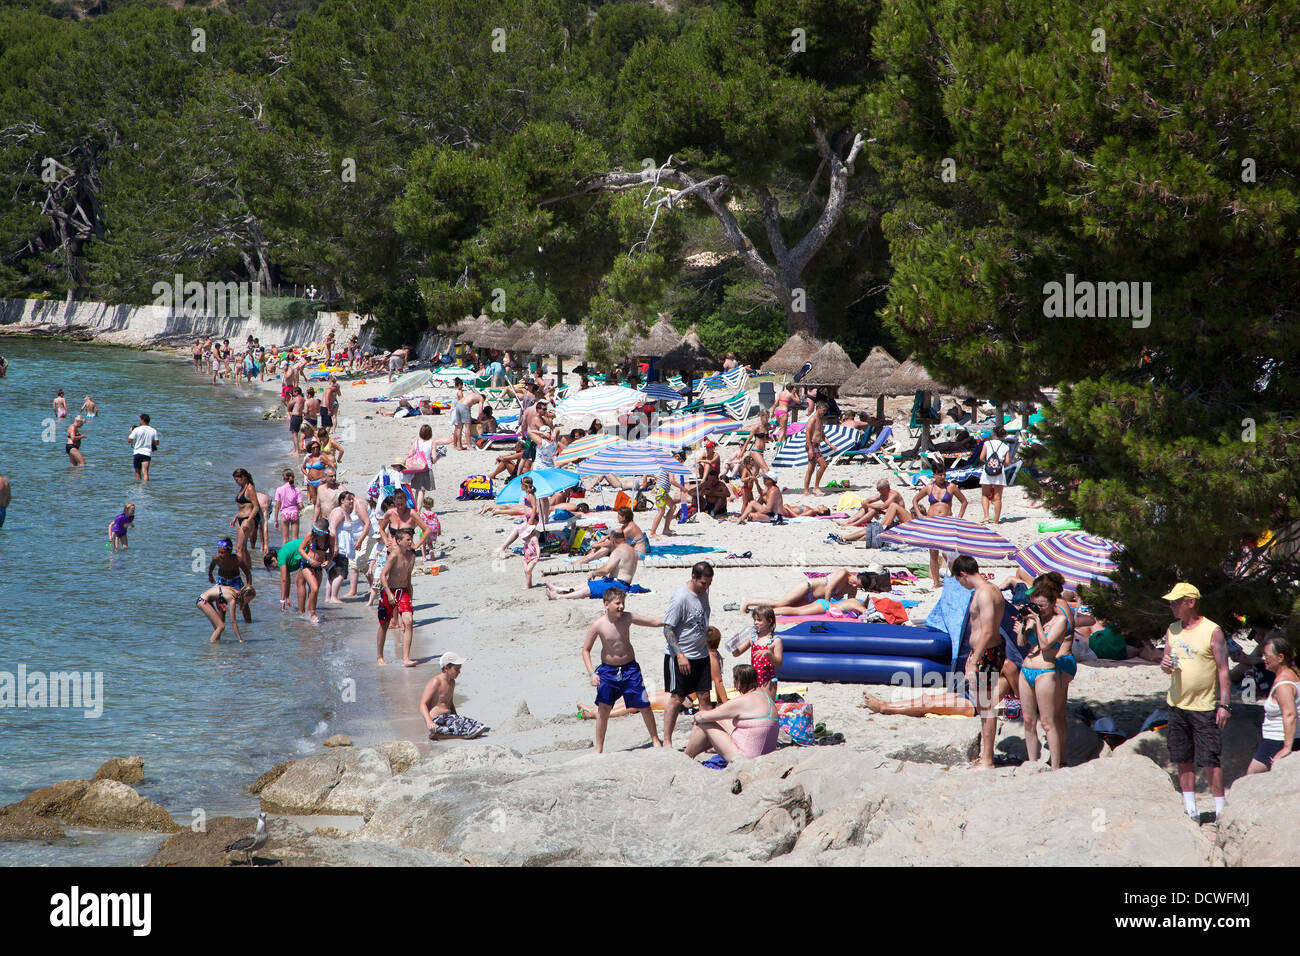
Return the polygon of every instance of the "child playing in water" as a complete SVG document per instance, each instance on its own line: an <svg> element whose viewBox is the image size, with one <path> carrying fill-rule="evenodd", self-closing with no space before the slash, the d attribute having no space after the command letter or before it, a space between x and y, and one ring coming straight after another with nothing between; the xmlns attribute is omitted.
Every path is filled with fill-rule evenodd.
<svg viewBox="0 0 1300 956"><path fill-rule="evenodd" d="M127 535L129 527L133 522L136 507L131 503L126 503L121 513L109 525L109 542L113 550L124 550L128 548Z"/></svg>

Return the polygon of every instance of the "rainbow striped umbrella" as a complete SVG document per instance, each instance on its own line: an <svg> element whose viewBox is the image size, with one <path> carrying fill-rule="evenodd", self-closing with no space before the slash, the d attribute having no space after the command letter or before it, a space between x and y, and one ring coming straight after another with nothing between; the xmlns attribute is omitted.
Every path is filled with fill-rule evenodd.
<svg viewBox="0 0 1300 956"><path fill-rule="evenodd" d="M687 448L715 433L729 432L737 430L741 427L741 423L725 415L705 413L696 413L662 420L659 425L645 440L650 443L672 448Z"/></svg>
<svg viewBox="0 0 1300 956"><path fill-rule="evenodd" d="M602 433L585 437L577 440L565 447L563 451L556 456L555 461L556 466L566 466L584 459L609 446L618 444L621 440L616 436Z"/></svg>
<svg viewBox="0 0 1300 956"><path fill-rule="evenodd" d="M688 476L693 472L685 463L679 462L663 447L643 441L621 442L597 452L579 465L578 474L585 476L596 476L608 474L617 476L638 475L657 475L662 471L678 476Z"/></svg>
<svg viewBox="0 0 1300 956"><path fill-rule="evenodd" d="M968 555L976 558L997 559L1010 557L1017 551L1016 546L1005 537L988 528L963 519L945 516L915 518L897 525L880 535L880 540Z"/></svg>
<svg viewBox="0 0 1300 956"><path fill-rule="evenodd" d="M1120 546L1105 538L1080 532L1066 532L1048 537L1017 552L1015 559L1018 565L1028 573L1035 576L1052 571L1060 573L1068 584L1076 587L1090 584L1113 585L1111 577L1118 565L1113 556Z"/></svg>

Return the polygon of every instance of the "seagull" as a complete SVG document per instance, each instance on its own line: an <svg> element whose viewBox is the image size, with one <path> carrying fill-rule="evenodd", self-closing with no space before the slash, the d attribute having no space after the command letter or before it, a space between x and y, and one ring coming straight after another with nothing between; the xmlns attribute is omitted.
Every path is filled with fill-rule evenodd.
<svg viewBox="0 0 1300 956"><path fill-rule="evenodd" d="M225 847L224 852L245 852L247 865L252 865L252 854L264 846L268 839L266 824L266 812L260 812L255 833L238 839Z"/></svg>

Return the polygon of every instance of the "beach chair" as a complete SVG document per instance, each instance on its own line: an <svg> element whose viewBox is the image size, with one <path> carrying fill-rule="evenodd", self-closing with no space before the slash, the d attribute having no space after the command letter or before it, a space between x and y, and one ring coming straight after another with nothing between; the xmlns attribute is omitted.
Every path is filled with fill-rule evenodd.
<svg viewBox="0 0 1300 956"><path fill-rule="evenodd" d="M769 412L774 406L776 395L775 387L773 381L763 381L759 386L757 400L759 409L764 413Z"/></svg>
<svg viewBox="0 0 1300 956"><path fill-rule="evenodd" d="M686 384L681 375L671 375L666 377L666 381L669 386L679 392L686 388Z"/></svg>
<svg viewBox="0 0 1300 956"><path fill-rule="evenodd" d="M869 461L875 460L876 455L893 439L893 429L891 425L885 425L882 430L863 447L851 449L838 456L838 460L843 463L850 462L860 459Z"/></svg>

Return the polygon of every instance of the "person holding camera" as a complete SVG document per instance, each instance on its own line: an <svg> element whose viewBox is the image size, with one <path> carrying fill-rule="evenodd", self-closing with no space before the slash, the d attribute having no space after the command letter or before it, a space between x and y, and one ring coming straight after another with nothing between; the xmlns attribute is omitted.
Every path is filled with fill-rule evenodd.
<svg viewBox="0 0 1300 956"><path fill-rule="evenodd" d="M1037 732L1040 721L1050 750L1050 766L1055 770L1062 766L1065 747L1064 727L1058 720L1057 693L1064 693L1064 684L1058 681L1064 643L1069 635L1069 621L1056 605L1061 593L1051 580L1042 580L1035 584L1029 605L1020 611L1016 625L1017 643L1022 648L1028 646L1020 673L1020 692L1028 760L1035 763L1040 757L1040 744Z"/></svg>

